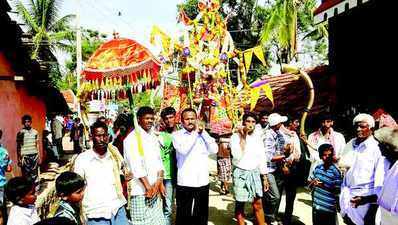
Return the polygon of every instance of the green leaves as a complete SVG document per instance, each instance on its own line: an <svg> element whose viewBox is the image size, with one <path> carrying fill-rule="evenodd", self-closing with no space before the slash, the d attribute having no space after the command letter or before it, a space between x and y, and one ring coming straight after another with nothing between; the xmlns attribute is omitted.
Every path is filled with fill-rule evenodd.
<svg viewBox="0 0 398 225"><path fill-rule="evenodd" d="M264 24L261 35L261 43L266 46L269 45L271 40L276 40L280 48L287 52L287 56L288 58L284 61L290 61L293 57L296 51L297 47L297 22L298 6L296 0L277 0L271 8L271 14L268 20Z"/></svg>
<svg viewBox="0 0 398 225"><path fill-rule="evenodd" d="M304 36L303 40L307 38L318 41L323 40L327 37L327 28L325 25L315 26L313 20L313 13L316 7L316 0L276 0L270 5L269 14L264 20L264 25L261 32L261 43L266 46L276 46L278 51L277 55L279 63L290 63L296 55L297 47L297 40L298 36L302 37Z"/></svg>
<svg viewBox="0 0 398 225"><path fill-rule="evenodd" d="M35 14L32 15L32 13L28 11L28 10L20 1L16 3L16 8L19 14L22 18L31 31L31 32L38 33L40 28L38 27L40 27L35 19Z"/></svg>
<svg viewBox="0 0 398 225"><path fill-rule="evenodd" d="M58 8L61 2L60 0L30 0L27 8L20 0L16 4L16 8L22 19L28 27L29 31L33 38L32 37L33 44L31 56L34 59L41 58L45 60L52 57L46 55L52 52L50 51L56 48L63 50L67 49L66 45L71 43L74 37L73 32L69 25L70 21L74 18L74 15L67 15L58 20Z"/></svg>

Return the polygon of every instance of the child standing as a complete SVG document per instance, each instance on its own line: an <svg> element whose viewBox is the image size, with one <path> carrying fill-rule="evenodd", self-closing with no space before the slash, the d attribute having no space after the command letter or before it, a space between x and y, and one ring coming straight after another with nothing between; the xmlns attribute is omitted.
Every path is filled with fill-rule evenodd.
<svg viewBox="0 0 398 225"><path fill-rule="evenodd" d="M24 177L16 177L9 180L6 186L5 192L8 200L14 204L11 209L8 220L7 225L32 225L40 220L35 207L34 204L36 200L35 187L33 183Z"/></svg>
<svg viewBox="0 0 398 225"><path fill-rule="evenodd" d="M59 175L56 181L56 190L57 194L61 199L59 206L56 212L54 217L63 217L67 218L72 221L78 225L82 225L82 221L80 215L80 210L79 205L83 199L85 186L86 185L84 179L79 175L73 172L68 171Z"/></svg>
<svg viewBox="0 0 398 225"><path fill-rule="evenodd" d="M310 181L309 186L314 189L312 193L313 201L312 207L313 211L313 225L336 225L338 195L340 191L340 187L342 182L342 177L340 172L337 168L333 163L333 159L334 151L333 146L329 144L323 144L318 148L319 156L323 162L323 163L315 167L314 171L310 176Z"/></svg>

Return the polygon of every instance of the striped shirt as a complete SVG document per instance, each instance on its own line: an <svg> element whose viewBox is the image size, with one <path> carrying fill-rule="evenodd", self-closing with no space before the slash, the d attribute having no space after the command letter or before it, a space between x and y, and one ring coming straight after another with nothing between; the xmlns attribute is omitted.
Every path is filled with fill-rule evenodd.
<svg viewBox="0 0 398 225"><path fill-rule="evenodd" d="M38 133L35 129L31 128L30 130L23 128L17 135L17 143L20 143L21 145L21 149L20 151L22 156L25 155L33 154L37 154L38 153L37 144L36 145L38 138Z"/></svg>
<svg viewBox="0 0 398 225"><path fill-rule="evenodd" d="M342 177L340 172L334 164L327 169L324 168L324 164L323 163L315 167L312 176L311 174L310 179L318 179L327 189L327 190L319 187L315 187L312 194L313 200L313 209L320 211L332 212L336 212L336 208L338 197L337 192L340 188L342 181Z"/></svg>

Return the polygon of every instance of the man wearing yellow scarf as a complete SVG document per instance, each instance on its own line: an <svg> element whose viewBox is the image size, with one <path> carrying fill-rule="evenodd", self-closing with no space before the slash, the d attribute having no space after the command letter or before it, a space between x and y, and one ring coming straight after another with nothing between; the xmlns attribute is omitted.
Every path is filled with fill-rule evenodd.
<svg viewBox="0 0 398 225"><path fill-rule="evenodd" d="M160 153L160 145L156 136L152 129L154 121L154 110L149 107L145 106L140 108L137 113L138 125L126 138L124 141L124 157L128 167L132 173L133 177L129 184L131 188L130 193L131 197L130 208L131 221L133 225L164 225L165 223L162 206L162 197L166 197L165 189L163 184L164 172L163 164Z"/></svg>

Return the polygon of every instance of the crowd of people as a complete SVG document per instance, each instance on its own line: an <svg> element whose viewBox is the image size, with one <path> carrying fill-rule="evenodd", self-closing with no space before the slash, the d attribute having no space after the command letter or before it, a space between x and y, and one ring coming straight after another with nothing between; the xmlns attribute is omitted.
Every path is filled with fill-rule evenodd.
<svg viewBox="0 0 398 225"><path fill-rule="evenodd" d="M220 183L220 194L228 194L231 190L235 200L235 218L238 225L245 225L245 203L251 204L256 224L291 224L297 188L304 183L312 192L313 225L336 225L338 212L348 225L389 225L398 224L398 131L397 125L377 127L375 120L370 114L359 114L353 118L353 127L357 135L347 142L343 134L333 130L334 120L332 115L324 114L317 129L306 138L298 135L299 120L275 113L262 112L258 115L249 111L243 115L241 123L232 134L219 136L209 133L194 109L186 108L178 114L174 108L168 107L160 111L160 121L154 109L145 106L138 109L136 126L132 114L121 113L110 128L105 117L101 117L90 127L92 148L85 150L81 137L84 127L77 117L71 127L71 137L77 155L72 171L61 173L54 183L60 200L59 207L51 218L40 221L34 206L37 180L36 168L41 159L38 149L38 132L31 127L32 119L29 115L22 117L23 128L17 135L18 163L21 167L24 176L12 178L7 182L4 176L11 163L6 150L0 147L0 194L5 193L7 200L13 203L8 220L8 225L59 224L120 225L130 224L137 225L188 225L208 225L209 209L209 155L217 155L218 175ZM60 118L54 118L52 135L55 146L59 146L58 124ZM287 195L283 217L279 218L278 211L283 191ZM57 149L59 154L63 153L62 149Z"/></svg>

